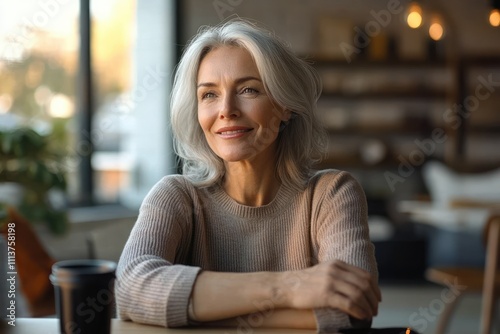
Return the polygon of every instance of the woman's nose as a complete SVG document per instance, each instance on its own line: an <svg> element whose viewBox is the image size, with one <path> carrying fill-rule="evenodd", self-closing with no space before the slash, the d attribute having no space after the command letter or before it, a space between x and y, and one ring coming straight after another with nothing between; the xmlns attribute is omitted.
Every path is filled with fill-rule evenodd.
<svg viewBox="0 0 500 334"><path fill-rule="evenodd" d="M240 113L237 103L236 99L233 95L229 94L227 94L221 101L221 105L219 113L219 118L221 119L228 118L232 118L239 117Z"/></svg>

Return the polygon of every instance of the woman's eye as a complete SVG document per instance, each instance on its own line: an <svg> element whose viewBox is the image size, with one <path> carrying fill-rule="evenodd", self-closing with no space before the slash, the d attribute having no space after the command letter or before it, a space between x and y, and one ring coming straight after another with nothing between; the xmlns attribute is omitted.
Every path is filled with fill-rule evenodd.
<svg viewBox="0 0 500 334"><path fill-rule="evenodd" d="M211 92L207 92L207 93L202 94L202 99L212 98L215 97L215 94Z"/></svg>
<svg viewBox="0 0 500 334"><path fill-rule="evenodd" d="M255 94L259 92L255 89L248 87L247 87L243 89L242 93L246 93Z"/></svg>

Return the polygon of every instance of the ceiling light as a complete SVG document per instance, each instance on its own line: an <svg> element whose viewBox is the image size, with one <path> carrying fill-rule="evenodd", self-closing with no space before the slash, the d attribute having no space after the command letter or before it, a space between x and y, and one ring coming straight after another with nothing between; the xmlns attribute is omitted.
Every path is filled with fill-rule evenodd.
<svg viewBox="0 0 500 334"><path fill-rule="evenodd" d="M418 2L414 1L410 3L410 4L407 11L407 15L406 18L408 26L414 29L419 28L421 25L423 20L422 15L422 9Z"/></svg>
<svg viewBox="0 0 500 334"><path fill-rule="evenodd" d="M493 8L490 13L489 18L489 22L491 26L495 27L499 27L500 25L500 10L496 8Z"/></svg>
<svg viewBox="0 0 500 334"><path fill-rule="evenodd" d="M442 39L445 33L444 28L442 21L440 17L436 15L433 15L430 26L429 27L429 35L434 41L438 41Z"/></svg>

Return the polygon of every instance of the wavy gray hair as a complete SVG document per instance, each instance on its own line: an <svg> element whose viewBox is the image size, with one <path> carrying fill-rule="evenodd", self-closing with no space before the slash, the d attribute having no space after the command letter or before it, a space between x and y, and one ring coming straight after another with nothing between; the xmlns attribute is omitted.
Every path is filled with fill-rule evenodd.
<svg viewBox="0 0 500 334"><path fill-rule="evenodd" d="M207 142L197 117L197 99L196 90L198 69L203 57L211 51L221 46L238 46L246 49L253 57L267 93L275 103L292 113L293 117L279 133L277 140L277 175L282 182L295 188L303 188L310 174L312 165L320 160L325 146L325 136L324 131L316 115L316 104L321 92L321 82L317 73L309 64L295 56L289 48L271 33L247 21L238 19L213 27L205 27L193 38L185 50L176 70L171 100L171 124L174 136L174 148L181 160L183 173L194 185L201 186L209 186L221 180L225 172L223 160L212 151Z"/></svg>

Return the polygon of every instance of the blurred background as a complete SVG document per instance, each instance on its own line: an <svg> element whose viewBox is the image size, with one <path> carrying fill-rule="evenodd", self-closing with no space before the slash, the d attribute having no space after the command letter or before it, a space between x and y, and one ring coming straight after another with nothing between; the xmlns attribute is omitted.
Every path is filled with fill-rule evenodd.
<svg viewBox="0 0 500 334"><path fill-rule="evenodd" d="M217 24L236 16L250 18L276 33L300 56L316 67L324 82L317 112L329 134L328 154L318 168L335 168L349 171L361 182L367 196L371 237L376 247L381 282L388 297L376 325L403 325L413 321L421 332L433 332L440 309L425 318L419 312L437 299L444 288L426 283L425 270L436 266L484 266L485 252L482 232L491 211L500 208L500 3L488 0L416 1L378 0L366 1L286 0L190 0L22 1L2 0L0 8L0 204L13 206L28 219L46 252L55 259L98 257L117 260L145 195L162 176L178 172L168 123L169 99L174 69L185 45L201 26ZM451 325L456 333L474 333L478 327L480 296L469 298L461 307L462 317Z"/></svg>

